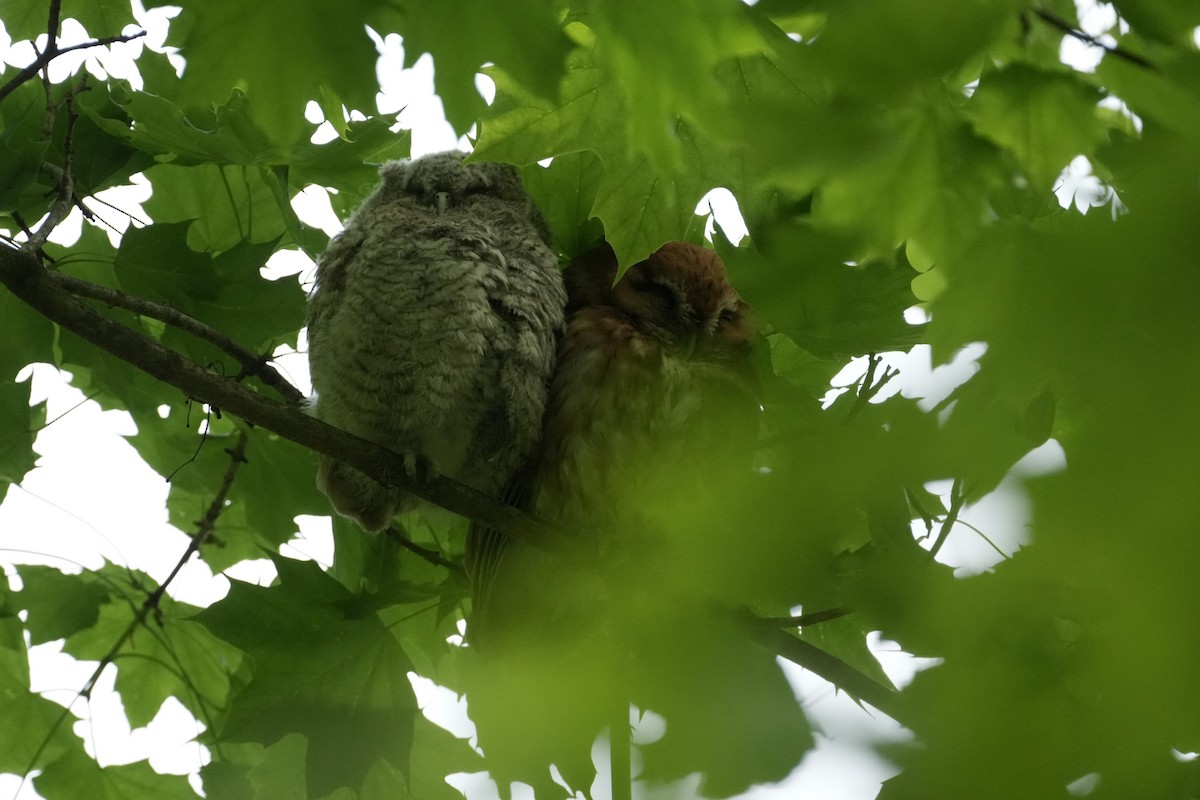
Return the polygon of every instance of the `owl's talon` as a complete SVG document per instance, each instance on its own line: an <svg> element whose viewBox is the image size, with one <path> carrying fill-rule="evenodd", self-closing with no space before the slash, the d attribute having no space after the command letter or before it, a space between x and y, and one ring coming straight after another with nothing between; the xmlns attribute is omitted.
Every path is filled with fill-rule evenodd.
<svg viewBox="0 0 1200 800"><path fill-rule="evenodd" d="M410 480L419 486L426 486L436 481L440 475L440 471L436 463L430 458L414 452L405 452L403 458L405 471Z"/></svg>

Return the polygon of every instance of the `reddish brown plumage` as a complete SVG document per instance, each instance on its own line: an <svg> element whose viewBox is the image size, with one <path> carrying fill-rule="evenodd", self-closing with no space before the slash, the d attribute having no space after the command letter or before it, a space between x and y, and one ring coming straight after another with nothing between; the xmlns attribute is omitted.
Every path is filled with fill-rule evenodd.
<svg viewBox="0 0 1200 800"><path fill-rule="evenodd" d="M566 775L572 767L587 772L592 738L636 693L628 683L628 671L642 659L662 598L645 599L645 575L669 570L671 548L689 545L677 538L674 510L723 490L730 466L747 469L757 430L758 405L750 375L750 343L753 331L746 306L726 279L724 267L715 253L689 244L672 242L630 269L614 286L617 264L612 249L603 243L567 268L568 322L559 347L539 449L508 498L581 540L599 563L583 564L550 555L490 531L472 531L467 551L475 601L467 637L484 658L468 689L471 711L493 775L528 780L551 761Z"/></svg>
<svg viewBox="0 0 1200 800"><path fill-rule="evenodd" d="M713 251L682 242L671 242L629 269L614 285L618 263L610 246L602 242L566 269L568 327L560 344L538 452L513 497L523 497L532 513L581 536L586 531L615 540L629 534L627 522L643 516L641 505L664 492L703 491L708 464L726 452L748 453L757 429L758 404L751 387L750 344L754 331L748 308L728 281L723 263ZM528 594L544 587L543 577L528 576L557 569L542 555L492 534L473 534L469 548L476 598L474 625L478 634L493 623L503 626L540 604Z"/></svg>

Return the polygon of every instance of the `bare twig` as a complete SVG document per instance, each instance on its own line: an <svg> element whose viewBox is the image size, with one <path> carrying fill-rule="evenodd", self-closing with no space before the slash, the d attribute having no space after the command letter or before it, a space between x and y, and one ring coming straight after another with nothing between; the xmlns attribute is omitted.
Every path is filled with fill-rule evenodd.
<svg viewBox="0 0 1200 800"><path fill-rule="evenodd" d="M90 90L85 80L68 90L63 101L67 112L67 121L63 147L63 167L57 170L56 196L44 221L37 231L30 234L28 240L21 246L26 252L37 253L41 252L50 234L67 216L74 206L75 191L72 168L74 157L74 128L79 115L74 107L74 99L79 93ZM56 108L48 101L48 125L52 127Z"/></svg>
<svg viewBox="0 0 1200 800"><path fill-rule="evenodd" d="M867 702L900 722L895 702L897 695L894 689L881 684L842 660L777 627L752 620L748 628L755 634L755 638L772 652L820 676L858 700Z"/></svg>
<svg viewBox="0 0 1200 800"><path fill-rule="evenodd" d="M202 519L197 522L196 531L188 548L169 575L147 599L143 607L156 608L169 585L187 562L211 537L218 519L224 509L228 495L240 465L246 462L245 453L248 437L244 430L239 433L233 448L229 450L230 462L222 479L222 483Z"/></svg>
<svg viewBox="0 0 1200 800"><path fill-rule="evenodd" d="M1120 47L1107 45L1096 38L1076 28L1066 21L1051 12L1036 8L1032 10L1035 16L1051 26L1072 37L1091 46L1099 48L1112 55L1126 60L1136 65L1150 70L1157 71L1156 66L1144 58Z"/></svg>
<svg viewBox="0 0 1200 800"><path fill-rule="evenodd" d="M277 392L289 406L299 405L305 396L268 363L269 356L254 353L214 328L173 308L108 287L56 272L50 272L47 277L72 294L100 301L111 307L119 307L139 315L155 319L212 344L238 361L242 366L242 372L235 380L252 375Z"/></svg>
<svg viewBox="0 0 1200 800"><path fill-rule="evenodd" d="M61 9L61 4L62 0L50 0L48 15L47 31L51 49L57 49L57 36L60 25Z"/></svg>
<svg viewBox="0 0 1200 800"><path fill-rule="evenodd" d="M20 86L35 77L52 61L60 55L73 51L118 43L128 42L146 35L146 31L139 31L133 34L106 37L58 49L55 37L51 38L52 47L41 53L35 61L21 70L0 88L0 102Z"/></svg>
<svg viewBox="0 0 1200 800"><path fill-rule="evenodd" d="M386 535L404 548L432 564L446 568L459 575L466 575L463 567L446 558L439 552L422 546L414 542L397 526L393 524L388 526L384 531Z"/></svg>

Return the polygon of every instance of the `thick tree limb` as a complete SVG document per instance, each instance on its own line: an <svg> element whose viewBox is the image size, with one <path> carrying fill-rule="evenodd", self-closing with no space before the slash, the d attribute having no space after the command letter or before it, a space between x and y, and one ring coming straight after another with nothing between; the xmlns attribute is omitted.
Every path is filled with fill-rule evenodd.
<svg viewBox="0 0 1200 800"><path fill-rule="evenodd" d="M0 281L22 300L58 325L195 399L271 431L291 441L348 464L388 486L399 487L423 499L545 550L564 551L569 540L549 525L444 476L421 486L409 480L400 455L273 401L230 379L216 374L79 301L54 280L32 255L0 246Z"/></svg>
<svg viewBox="0 0 1200 800"><path fill-rule="evenodd" d="M119 307L140 315L158 320L212 344L241 363L243 375L253 375L278 392L289 406L298 405L303 399L303 394L284 378L268 362L268 357L256 353L244 347L216 329L173 308L108 287L56 272L49 272L47 277L72 294L101 301L111 307Z"/></svg>

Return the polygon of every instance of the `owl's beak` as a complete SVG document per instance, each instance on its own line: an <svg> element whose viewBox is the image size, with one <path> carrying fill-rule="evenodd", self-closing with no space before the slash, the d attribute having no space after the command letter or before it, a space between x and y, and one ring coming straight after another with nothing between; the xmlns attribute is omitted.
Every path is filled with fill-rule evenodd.
<svg viewBox="0 0 1200 800"><path fill-rule="evenodd" d="M693 333L683 337L680 342L681 351L685 360L691 360L695 353L699 342L699 336Z"/></svg>
<svg viewBox="0 0 1200 800"><path fill-rule="evenodd" d="M436 212L439 216L444 214L449 204L449 193L445 192L439 192L435 195L436 199Z"/></svg>

